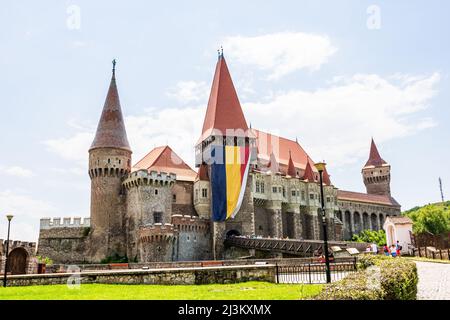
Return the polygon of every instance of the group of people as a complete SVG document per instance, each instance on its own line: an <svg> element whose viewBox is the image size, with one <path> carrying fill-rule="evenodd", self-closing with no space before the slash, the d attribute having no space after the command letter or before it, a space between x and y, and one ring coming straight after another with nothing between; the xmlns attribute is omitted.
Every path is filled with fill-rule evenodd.
<svg viewBox="0 0 450 320"><path fill-rule="evenodd" d="M383 251L386 256L389 256L396 257L401 255L402 246L399 243L399 241L397 241L396 244L392 244L389 248L386 243L383 246Z"/></svg>
<svg viewBox="0 0 450 320"><path fill-rule="evenodd" d="M397 240L396 244L391 244L393 245L389 246L385 243L383 245L383 252L386 256L390 256L395 257L402 255L401 254L402 247ZM366 248L366 252L376 254L378 254L378 248L376 244L372 243L373 244L368 244Z"/></svg>

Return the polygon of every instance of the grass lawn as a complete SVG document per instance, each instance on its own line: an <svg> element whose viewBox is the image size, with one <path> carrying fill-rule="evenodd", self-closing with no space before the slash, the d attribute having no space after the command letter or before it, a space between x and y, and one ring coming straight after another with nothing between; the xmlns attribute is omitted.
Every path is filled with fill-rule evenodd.
<svg viewBox="0 0 450 320"><path fill-rule="evenodd" d="M142 299L151 300L204 300L208 299L221 300L234 300L257 299L280 300L293 300L310 297L319 293L322 289L322 285L278 284L263 282L244 282L246 283L226 284L198 285L133 285L83 284L77 289L70 289L65 285L55 285L0 288L0 300L14 299L51 300L76 300L80 299L93 300L107 300L111 299L126 300L138 300Z"/></svg>

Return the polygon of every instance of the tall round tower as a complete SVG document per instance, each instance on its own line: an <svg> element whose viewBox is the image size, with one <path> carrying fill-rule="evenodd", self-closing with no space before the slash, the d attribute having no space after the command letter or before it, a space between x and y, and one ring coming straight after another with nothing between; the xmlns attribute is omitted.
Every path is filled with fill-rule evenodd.
<svg viewBox="0 0 450 320"><path fill-rule="evenodd" d="M107 95L94 140L89 150L89 175L91 179L91 227L89 257L91 261L96 262L109 257L124 257L126 253L124 220L126 207L126 195L121 183L131 170L131 150L128 142L117 89L115 75L115 59L113 63L112 77Z"/></svg>
<svg viewBox="0 0 450 320"><path fill-rule="evenodd" d="M384 195L391 196L390 189L390 165L386 161L382 159L380 155L373 139L372 139L369 158L362 170L363 180L367 190L367 194Z"/></svg>

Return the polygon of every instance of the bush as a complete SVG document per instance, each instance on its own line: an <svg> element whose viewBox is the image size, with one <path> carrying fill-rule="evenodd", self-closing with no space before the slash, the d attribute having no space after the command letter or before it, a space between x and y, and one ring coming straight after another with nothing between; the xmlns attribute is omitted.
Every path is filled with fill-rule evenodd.
<svg viewBox="0 0 450 320"><path fill-rule="evenodd" d="M379 246L383 246L383 245L386 241L386 235L384 230L375 231L373 230L363 230L361 233L353 235L352 240L353 241L358 242L375 243Z"/></svg>
<svg viewBox="0 0 450 320"><path fill-rule="evenodd" d="M360 258L358 264L358 271L348 276L343 280L327 285L324 289L315 299L320 300L416 300L417 288L418 279L416 266L414 262L401 258L395 258L380 256L371 256L367 255Z"/></svg>

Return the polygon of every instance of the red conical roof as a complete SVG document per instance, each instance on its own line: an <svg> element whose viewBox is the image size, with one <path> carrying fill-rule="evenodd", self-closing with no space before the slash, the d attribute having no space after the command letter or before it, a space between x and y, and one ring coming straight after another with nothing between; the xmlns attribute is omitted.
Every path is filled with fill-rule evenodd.
<svg viewBox="0 0 450 320"><path fill-rule="evenodd" d="M323 172L322 175L323 183L326 185L331 185L330 175L328 173L326 167L325 167Z"/></svg>
<svg viewBox="0 0 450 320"><path fill-rule="evenodd" d="M279 163L276 158L273 152L270 154L270 158L269 161L267 165L268 170L269 170L273 173L279 173Z"/></svg>
<svg viewBox="0 0 450 320"><path fill-rule="evenodd" d="M219 55L219 59L217 63L213 80L212 86L202 130L202 140L213 133L215 129L219 130L224 136L226 133L226 129L240 129L246 132L248 128L240 103L231 78L226 62L223 55Z"/></svg>
<svg viewBox="0 0 450 320"><path fill-rule="evenodd" d="M370 166L380 166L387 163L386 161L382 159L379 153L373 138L372 137L370 152L369 158L365 165L365 167Z"/></svg>
<svg viewBox="0 0 450 320"><path fill-rule="evenodd" d="M305 180L309 180L307 181L313 182L315 181L314 176L314 174L311 166L309 162L309 160L306 165L305 172L302 179Z"/></svg>
<svg viewBox="0 0 450 320"><path fill-rule="evenodd" d="M287 171L287 175L291 176L292 177L296 177L296 171L291 155L291 151L289 151L289 159Z"/></svg>
<svg viewBox="0 0 450 320"><path fill-rule="evenodd" d="M205 181L209 181L209 177L207 165L205 164L201 164L198 170L198 174L197 175L196 180Z"/></svg>
<svg viewBox="0 0 450 320"><path fill-rule="evenodd" d="M124 122L121 109L119 97L116 84L115 73L114 68L109 88L97 129L95 137L89 150L97 148L118 148L131 151L128 141Z"/></svg>
<svg viewBox="0 0 450 320"><path fill-rule="evenodd" d="M194 181L197 175L195 171L190 168L170 147L166 145L167 146L163 146L157 147L152 150L145 156L140 160L133 166L133 170L145 169L149 171L154 170L154 171L172 173L176 174L176 180L187 181Z"/></svg>

